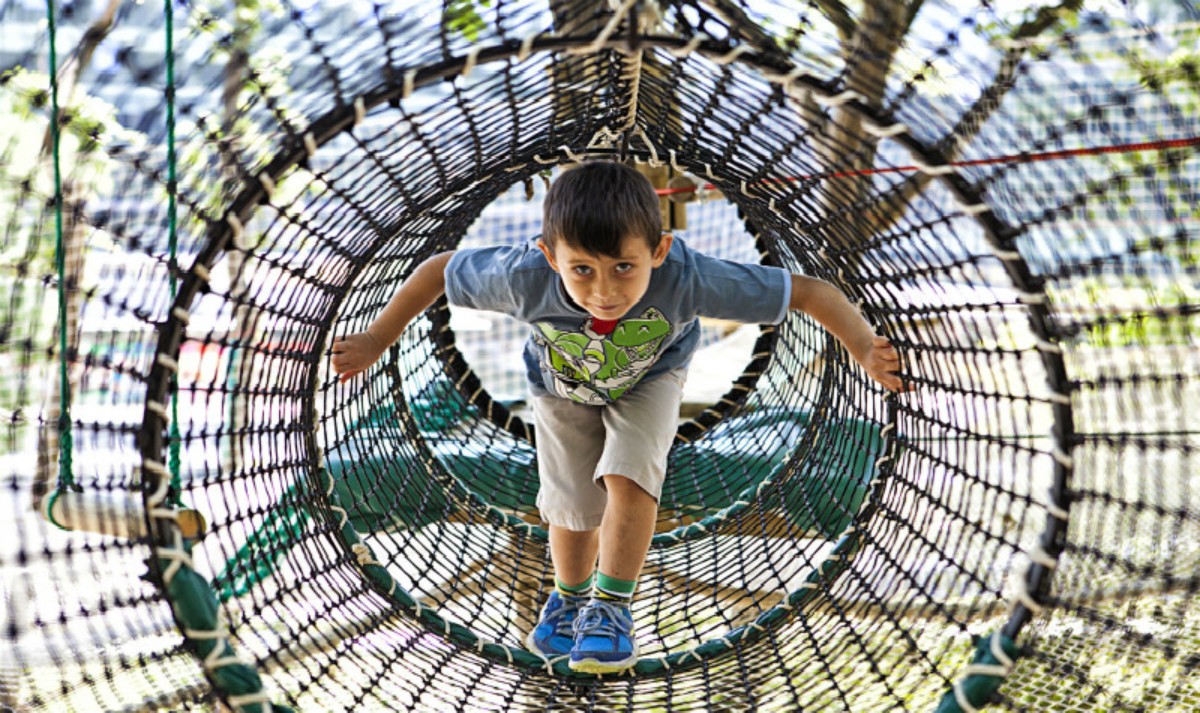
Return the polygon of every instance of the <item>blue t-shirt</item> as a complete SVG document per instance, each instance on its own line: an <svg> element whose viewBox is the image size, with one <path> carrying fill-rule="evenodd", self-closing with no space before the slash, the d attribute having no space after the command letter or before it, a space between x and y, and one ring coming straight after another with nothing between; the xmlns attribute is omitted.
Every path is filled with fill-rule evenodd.
<svg viewBox="0 0 1200 713"><path fill-rule="evenodd" d="M592 317L569 298L558 274L551 267L533 239L521 245L458 250L445 268L446 297L451 305L504 313L533 326L524 354L528 380L534 395L553 395L583 403L600 405L614 401L644 378L650 380L670 370L687 366L698 345L700 316L754 323L779 323L786 316L790 302L791 276L785 269L720 260L695 251L676 238L663 264L653 270L646 294L606 335L592 330Z"/></svg>

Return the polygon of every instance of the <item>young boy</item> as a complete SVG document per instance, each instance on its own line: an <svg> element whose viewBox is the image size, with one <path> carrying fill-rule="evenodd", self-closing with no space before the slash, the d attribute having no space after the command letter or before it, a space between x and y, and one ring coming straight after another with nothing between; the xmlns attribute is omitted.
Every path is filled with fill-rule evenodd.
<svg viewBox="0 0 1200 713"><path fill-rule="evenodd" d="M779 323L791 308L807 312L840 340L870 376L889 389L901 389L898 354L885 338L879 337L839 290L824 282L771 267L734 263L703 256L662 231L658 197L645 177L618 162L592 162L564 173L551 187L544 202L543 237L522 245L441 253L421 263L367 330L334 343L332 365L345 381L371 366L411 321L445 291L451 304L506 313L533 325L523 356L533 397L540 485L537 505L548 527L556 585L526 643L531 650L547 658L568 656L571 669L594 673L617 673L635 665L638 653L629 606L653 534L669 449L673 441L686 368L699 339L699 315L756 323Z"/></svg>

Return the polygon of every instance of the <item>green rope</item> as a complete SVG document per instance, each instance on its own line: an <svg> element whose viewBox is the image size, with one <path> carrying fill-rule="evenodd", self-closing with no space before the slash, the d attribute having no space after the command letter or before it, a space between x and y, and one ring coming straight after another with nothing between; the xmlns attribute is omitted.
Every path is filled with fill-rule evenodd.
<svg viewBox="0 0 1200 713"><path fill-rule="evenodd" d="M166 104L167 153L168 245L169 253L168 270L169 302L173 305L177 294L177 247L176 194L175 91L173 39L173 12L170 0L164 0L165 16ZM171 474L170 492L174 493L174 505L180 506L181 479L180 475L181 457L181 434L179 429L178 392L178 379L176 374L171 375L171 412L169 438L170 445L168 467Z"/></svg>
<svg viewBox="0 0 1200 713"><path fill-rule="evenodd" d="M63 204L60 145L56 44L56 33L54 0L47 0L47 11L49 42L49 73L51 104L50 128L54 174L55 248L56 269L58 280L57 290L59 333L59 357L60 397L58 425L59 432L58 477L58 488L50 497L47 508L51 521L60 528L67 529L53 520L53 506L60 493L70 488L76 489L72 469L72 452L73 440L71 431L69 364L67 322L66 266L63 236Z"/></svg>
<svg viewBox="0 0 1200 713"><path fill-rule="evenodd" d="M1021 654L1020 648L1014 640L999 631L995 631L990 635L977 638L972 663L967 667L963 678L952 684L951 689L944 694L934 713L973 713L988 705Z"/></svg>

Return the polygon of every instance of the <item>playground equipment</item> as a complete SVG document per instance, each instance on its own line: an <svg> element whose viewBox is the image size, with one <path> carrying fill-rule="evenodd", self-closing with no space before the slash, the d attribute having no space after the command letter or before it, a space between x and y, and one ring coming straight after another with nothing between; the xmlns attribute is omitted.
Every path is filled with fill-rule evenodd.
<svg viewBox="0 0 1200 713"><path fill-rule="evenodd" d="M1119 17L1072 1L1009 15L992 2L966 8L945 3L539 2L452 2L437 7L282 4L279 8L50 5L37 19L23 3L0 3L3 38L0 202L0 398L5 408L0 703L34 711L228 706L238 710L981 710L1187 710L1200 707L1200 504L1197 462L1200 362L1196 344L1199 147L1194 24L1146 25L1136 5ZM669 221L688 221L682 235L834 282L900 347L913 393L889 398L812 322L798 314L762 333L724 396L681 421L656 533L634 607L643 658L629 675L598 679L529 653L521 644L547 591L546 535L535 514L534 434L515 396L480 378L462 331L445 305L435 305L368 374L340 385L327 365L330 340L365 326L417 263L477 232L496 243L537 233L520 207L558 167L602 156L657 173ZM712 201L668 201L693 186Z"/></svg>

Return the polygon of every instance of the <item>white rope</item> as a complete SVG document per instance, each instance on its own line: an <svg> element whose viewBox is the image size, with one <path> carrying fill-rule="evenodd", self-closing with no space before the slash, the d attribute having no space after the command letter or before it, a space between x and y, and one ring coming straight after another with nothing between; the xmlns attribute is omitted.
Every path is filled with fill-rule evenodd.
<svg viewBox="0 0 1200 713"><path fill-rule="evenodd" d="M863 128L869 134L878 138L891 138L907 132L908 128L905 124L897 122L886 126L879 126L868 120L863 122Z"/></svg>
<svg viewBox="0 0 1200 713"><path fill-rule="evenodd" d="M865 98L859 93L853 90L846 90L838 94L830 96L826 96L819 94L814 96L815 101L820 105L826 107L837 107L845 104L851 101L858 101L865 104Z"/></svg>
<svg viewBox="0 0 1200 713"><path fill-rule="evenodd" d="M244 227L238 216L232 212L226 215L226 221L231 230L232 236L235 242L243 236Z"/></svg>
<svg viewBox="0 0 1200 713"><path fill-rule="evenodd" d="M343 527L347 524L348 520L348 516L347 512L344 508L335 505L331 505L330 510L334 511L340 514L339 524L339 528Z"/></svg>
<svg viewBox="0 0 1200 713"><path fill-rule="evenodd" d="M1058 519L1065 521L1069 519L1069 515L1068 511L1058 505L1054 500L1054 495L1052 490L1047 490L1047 498L1043 505L1050 515Z"/></svg>
<svg viewBox="0 0 1200 713"><path fill-rule="evenodd" d="M373 553L369 547L361 543L355 543L351 545L351 549L354 554L359 565L364 566L370 565L381 566L379 562L374 557Z"/></svg>
<svg viewBox="0 0 1200 713"><path fill-rule="evenodd" d="M686 57L696 50L703 42L712 38L705 34L701 33L692 37L687 44L680 48L669 49L668 52L678 58Z"/></svg>
<svg viewBox="0 0 1200 713"><path fill-rule="evenodd" d="M626 79L630 82L629 100L625 118L622 129L627 131L635 126L640 103L640 85L642 76L643 52L639 51L627 62L623 61L626 66Z"/></svg>
<svg viewBox="0 0 1200 713"><path fill-rule="evenodd" d="M531 53L533 44L539 35L538 33L533 33L528 35L522 40L520 48L517 55L518 62L524 62Z"/></svg>
<svg viewBox="0 0 1200 713"><path fill-rule="evenodd" d="M966 713L980 713L970 702L962 688L962 681L956 681L952 688L955 699L961 709Z"/></svg>
<svg viewBox="0 0 1200 713"><path fill-rule="evenodd" d="M1007 667L1001 665L972 663L966 666L963 671L965 676L979 675L995 677L1005 677L1009 672Z"/></svg>
<svg viewBox="0 0 1200 713"><path fill-rule="evenodd" d="M798 66L786 74L776 73L764 73L764 78L771 82L780 84L784 90L790 92L792 88L791 86L796 79L806 75L808 69Z"/></svg>
<svg viewBox="0 0 1200 713"><path fill-rule="evenodd" d="M1018 290L1018 301L1027 305L1038 305L1045 304L1048 300L1046 293L1029 292L1021 290Z"/></svg>
<svg viewBox="0 0 1200 713"><path fill-rule="evenodd" d="M1036 544L1028 553L1030 560L1049 569L1055 569L1058 563L1058 559L1050 555L1040 544Z"/></svg>
<svg viewBox="0 0 1200 713"><path fill-rule="evenodd" d="M976 216L990 210L990 207L985 203L968 204L962 201L958 201L959 208L962 213L969 216Z"/></svg>
<svg viewBox="0 0 1200 713"><path fill-rule="evenodd" d="M189 569L194 570L194 565L191 557L183 548L182 535L176 528L173 532L173 546L157 548L156 557L163 559L168 559L170 563L163 573L164 586L168 587L180 569L185 566Z"/></svg>
<svg viewBox="0 0 1200 713"><path fill-rule="evenodd" d="M657 149L649 137L639 125L633 131L633 135L641 138L650 153L650 157L648 162L651 167L657 168L663 165L658 155Z"/></svg>
<svg viewBox="0 0 1200 713"><path fill-rule="evenodd" d="M465 58L463 67L460 73L462 77L467 77L476 66L479 52L483 49L483 45L474 45L467 53Z"/></svg>
<svg viewBox="0 0 1200 713"><path fill-rule="evenodd" d="M159 353L156 357L156 363L160 365L169 371L176 373L179 371L179 365L177 361L164 353Z"/></svg>
<svg viewBox="0 0 1200 713"><path fill-rule="evenodd" d="M610 129L605 125L597 130L589 141L587 148L613 148L621 137L619 132Z"/></svg>
<svg viewBox="0 0 1200 713"><path fill-rule="evenodd" d="M1056 354L1062 354L1062 345L1046 340L1040 336L1033 339L1037 344L1039 352L1050 352Z"/></svg>
<svg viewBox="0 0 1200 713"><path fill-rule="evenodd" d="M993 655L1000 663L1003 666L1010 670L1014 662L1003 649L1001 638L1000 629L995 629L990 638L990 649Z"/></svg>
<svg viewBox="0 0 1200 713"><path fill-rule="evenodd" d="M274 710L269 700L269 696L264 690L259 692L240 695L228 695L227 699L229 704L235 708L244 708L249 705L258 704L266 704L266 709L265 713L270 713Z"/></svg>
<svg viewBox="0 0 1200 713"><path fill-rule="evenodd" d="M568 54L591 54L597 52L603 48L605 44L637 0L625 0L615 12L606 25L591 44L581 49L568 50Z"/></svg>
<svg viewBox="0 0 1200 713"><path fill-rule="evenodd" d="M1018 601L1036 615L1041 614L1046 608L1034 599L1028 588L1028 583L1025 577L1019 577L1017 583L1017 591L1015 596Z"/></svg>
<svg viewBox="0 0 1200 713"><path fill-rule="evenodd" d="M1071 405L1072 401L1070 395L1062 392L1055 391L1051 391L1047 399L1053 403L1065 405Z"/></svg>
<svg viewBox="0 0 1200 713"><path fill-rule="evenodd" d="M170 417L167 407L160 402L152 400L148 400L146 404L146 409L159 416L165 423L169 423Z"/></svg>
<svg viewBox="0 0 1200 713"><path fill-rule="evenodd" d="M926 164L913 158L912 163L920 172L932 176L940 176L949 174L955 172L955 167L948 164L932 165Z"/></svg>
<svg viewBox="0 0 1200 713"><path fill-rule="evenodd" d="M217 628L210 630L200 630L185 628L184 635L192 639L218 642L204 659L203 664L206 669L210 671L230 665L246 665L248 664L234 653L222 656L223 649L229 645L227 628L223 622L218 619Z"/></svg>
<svg viewBox="0 0 1200 713"><path fill-rule="evenodd" d="M669 150L670 165L673 170L681 174L686 172L686 167L682 166L676 162L676 152L673 148Z"/></svg>
<svg viewBox="0 0 1200 713"><path fill-rule="evenodd" d="M748 45L738 45L726 54L711 58L719 65L726 65L735 61L738 57L752 50Z"/></svg>
<svg viewBox="0 0 1200 713"><path fill-rule="evenodd" d="M455 387L458 388L462 386L465 381L475 372L469 367L455 383Z"/></svg>

